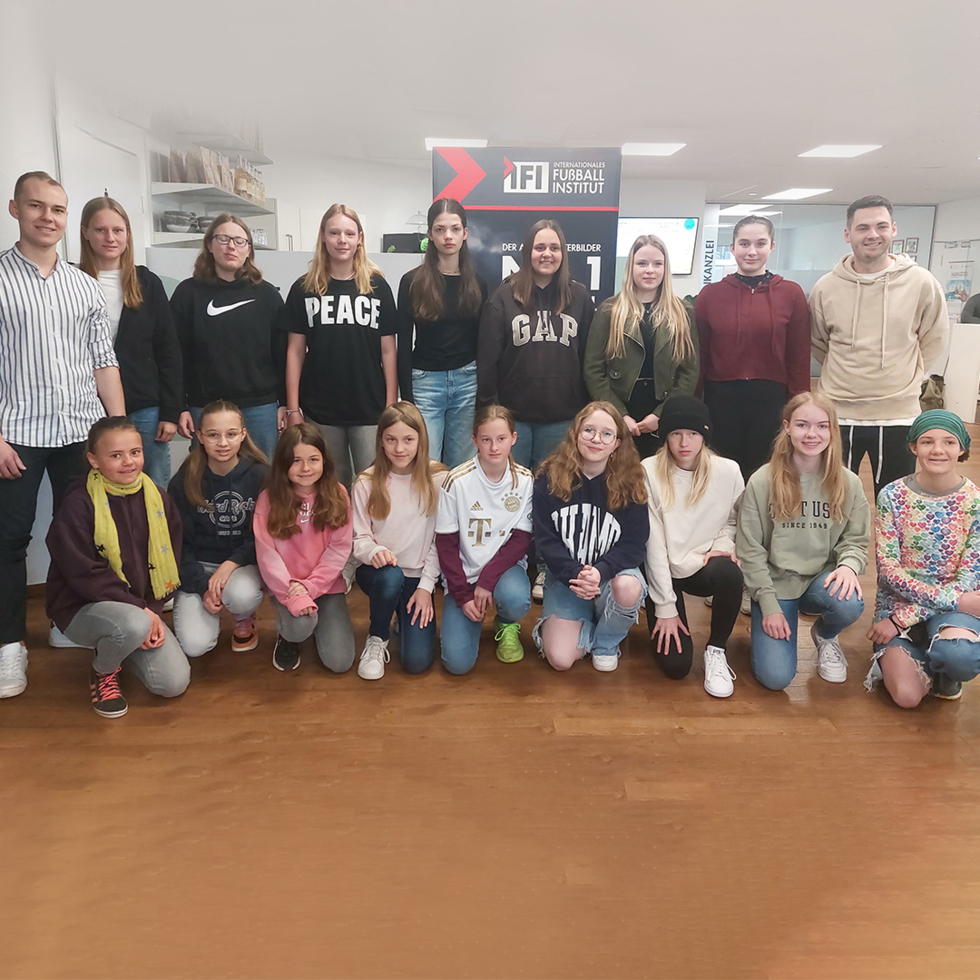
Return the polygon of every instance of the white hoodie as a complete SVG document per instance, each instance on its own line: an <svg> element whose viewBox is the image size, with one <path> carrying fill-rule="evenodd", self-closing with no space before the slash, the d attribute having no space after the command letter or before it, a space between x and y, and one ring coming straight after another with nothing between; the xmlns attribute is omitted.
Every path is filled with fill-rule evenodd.
<svg viewBox="0 0 980 980"><path fill-rule="evenodd" d="M942 287L932 274L905 255L896 255L887 271L874 277L855 273L850 253L816 283L810 295L812 353L823 366L818 388L830 397L841 417L856 420L883 420L912 418L919 414L919 394L926 367L931 367L944 351L950 325Z"/></svg>

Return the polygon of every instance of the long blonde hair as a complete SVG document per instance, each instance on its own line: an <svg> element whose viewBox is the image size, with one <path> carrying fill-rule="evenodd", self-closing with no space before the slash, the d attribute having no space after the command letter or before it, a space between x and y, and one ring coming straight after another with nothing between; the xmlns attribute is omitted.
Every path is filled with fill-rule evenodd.
<svg viewBox="0 0 980 980"><path fill-rule="evenodd" d="M634 255L643 247L652 246L660 251L664 258L664 275L651 311L651 321L654 328L666 327L671 337L673 345L673 359L679 363L696 356L691 334L690 323L686 305L673 291L669 256L665 244L659 237L652 235L640 235L631 247L622 280L621 291L613 298L610 327L606 353L607 358L621 357L625 350L625 335L628 328L637 330L644 313L643 305L636 296L633 274Z"/></svg>
<svg viewBox="0 0 980 980"><path fill-rule="evenodd" d="M594 412L601 411L612 417L620 444L609 457L604 474L608 506L611 511L617 511L633 503L647 503L647 495L644 473L634 441L619 411L609 402L593 401L578 412L561 444L542 462L537 475L547 475L550 492L566 502L570 500L572 493L582 485L582 462L577 441L583 425Z"/></svg>
<svg viewBox="0 0 980 980"><path fill-rule="evenodd" d="M663 444L655 455L653 463L653 475L661 499L662 507L665 512L672 509L675 501L673 479L675 471L679 468L665 439ZM715 453L703 444L692 472L691 487L684 505L692 508L702 499L708 487Z"/></svg>
<svg viewBox="0 0 980 980"><path fill-rule="evenodd" d="M143 300L142 290L138 279L134 257L134 248L131 224L127 213L120 203L107 196L89 200L82 209L80 227L85 232L97 213L103 210L115 211L125 223L127 234L127 244L120 257L120 280L123 292L123 303L125 307L136 310L141 307ZM79 268L98 281L99 271L97 258L93 249L86 237L82 232Z"/></svg>
<svg viewBox="0 0 980 980"><path fill-rule="evenodd" d="M352 220L357 227L360 239L354 253L353 263L355 284L359 294L368 295L373 293L371 282L372 275L382 276L381 270L368 259L364 242L363 226L355 210L344 204L336 203L328 208L321 220L314 255L310 263L308 272L303 281L303 288L308 293L322 296L326 294L332 277L330 266L330 259L324 240L327 223L335 215L340 214Z"/></svg>
<svg viewBox="0 0 980 980"><path fill-rule="evenodd" d="M842 444L836 412L831 401L821 392L802 392L789 401L783 409L781 430L775 440L770 465L770 515L775 520L790 520L800 515L802 508L802 492L799 472L793 462L793 448L789 430L793 414L803 405L811 404L827 414L830 424L830 442L822 455L822 487L830 505L832 521L840 523L847 518L842 508L847 492L842 460Z"/></svg>
<svg viewBox="0 0 980 980"><path fill-rule="evenodd" d="M442 463L430 460L427 431L423 417L415 405L401 400L384 410L378 420L376 434L376 454L373 466L358 476L358 480L364 480L370 484L370 494L367 507L369 515L376 520L384 520L389 516L391 503L386 483L391 470L391 464L384 450L384 431L401 421L418 434L417 454L411 465L411 483L417 494L424 513L429 516L435 512L439 498L432 481L432 475L445 469Z"/></svg>

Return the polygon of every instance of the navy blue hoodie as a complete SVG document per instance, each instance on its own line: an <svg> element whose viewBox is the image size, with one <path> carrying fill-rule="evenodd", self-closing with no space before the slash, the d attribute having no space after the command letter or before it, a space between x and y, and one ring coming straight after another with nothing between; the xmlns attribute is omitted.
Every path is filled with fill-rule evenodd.
<svg viewBox="0 0 980 980"><path fill-rule="evenodd" d="M184 475L181 470L171 481L168 491L180 514L183 527L183 547L180 565L181 591L202 595L206 593L211 573L205 570L202 563L217 564L230 560L241 566L256 564L255 543L252 528L252 521L256 500L264 485L268 466L243 457L227 476L218 476L206 468L202 478L202 494L212 509L193 507L187 499L184 488Z"/></svg>

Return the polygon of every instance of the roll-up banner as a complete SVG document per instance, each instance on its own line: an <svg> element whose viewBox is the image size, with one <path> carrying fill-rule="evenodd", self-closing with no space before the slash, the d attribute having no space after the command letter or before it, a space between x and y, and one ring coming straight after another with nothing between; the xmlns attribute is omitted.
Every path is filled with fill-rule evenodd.
<svg viewBox="0 0 980 980"><path fill-rule="evenodd" d="M523 147L497 147L476 149L446 147L433 149L433 200L447 196L461 202L467 211L468 246L479 271L492 290L520 266L522 242L529 227L543 217L559 222L569 248L569 266L572 277L586 285L597 303L615 293L616 244L620 186L621 152L619 148L546 149Z"/></svg>

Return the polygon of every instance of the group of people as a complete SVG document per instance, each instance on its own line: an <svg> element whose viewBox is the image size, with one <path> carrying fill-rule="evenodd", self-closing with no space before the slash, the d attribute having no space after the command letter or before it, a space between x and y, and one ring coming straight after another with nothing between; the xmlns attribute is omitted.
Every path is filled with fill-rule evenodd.
<svg viewBox="0 0 980 980"><path fill-rule="evenodd" d="M26 554L41 476L48 471L54 495L47 599L53 642L94 649L90 697L97 713L113 718L127 711L118 676L125 661L154 693L174 697L190 683L189 660L215 648L225 608L233 618L232 648L244 652L258 646L255 612L267 594L279 619L273 665L296 670L308 637L327 669L346 672L357 658L346 596L353 580L368 597L371 621L357 670L367 680L383 677L393 629L403 669L420 673L436 659L436 583L445 588L438 641L444 668L458 675L474 668L485 618L493 607L497 659L512 664L525 656L519 626L536 598L544 603L532 642L552 666L563 671L588 656L597 670L615 670L623 641L645 602L654 659L672 679L690 673L694 651L683 596L706 596L713 608L703 657L707 692L725 698L734 690L725 648L741 609L752 616L752 670L766 688L784 689L796 674L798 612L811 613L820 677L843 682L847 665L837 636L863 612L861 585L870 539L870 508L855 473L867 452L875 479L879 581L869 687L880 677L897 704L910 708L929 692L951 698L980 668L978 489L955 471L970 445L963 422L945 411L918 414L918 385L945 345L946 315L941 289L929 273L889 249L896 230L889 202L874 196L849 207L845 235L853 250L810 293L765 269L775 241L769 219L750 215L735 225L732 250L740 271L702 289L692 310L672 290L668 249L656 236L641 236L631 248L620 291L596 310L586 288L569 277L565 236L555 220L537 221L524 239L520 269L490 294L467 253L465 208L449 198L432 203L424 259L393 291L368 257L357 212L339 203L324 213L311 266L282 299L255 265L250 229L239 217L223 213L208 228L192 275L167 299L159 279L133 261L132 227L121 204L102 196L82 209L80 267L58 261L57 246L68 223L65 190L47 174L33 171L18 180L10 207L21 237L0 259L0 587L0 697L26 689ZM178 431L194 441L189 457L171 480L168 443ZM809 392L810 351L824 364L819 391ZM173 632L160 616L173 597Z"/></svg>

